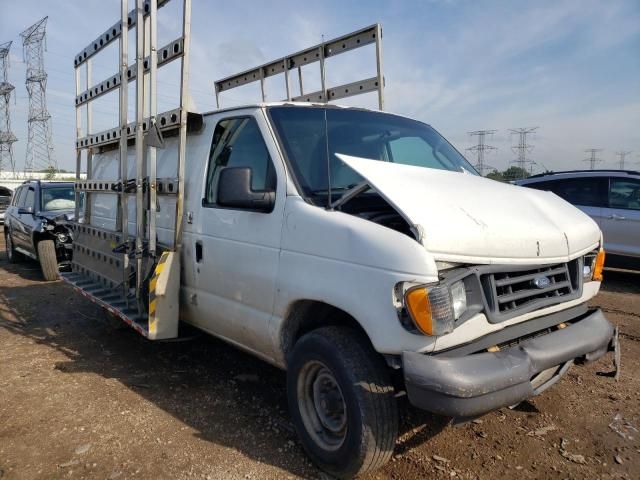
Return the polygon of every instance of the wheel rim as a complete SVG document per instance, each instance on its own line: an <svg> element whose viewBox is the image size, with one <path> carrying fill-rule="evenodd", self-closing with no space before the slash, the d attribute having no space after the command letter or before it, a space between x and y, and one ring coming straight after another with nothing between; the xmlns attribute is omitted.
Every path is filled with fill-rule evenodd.
<svg viewBox="0 0 640 480"><path fill-rule="evenodd" d="M325 450L333 451L338 449L344 442L347 432L347 410L343 395L339 385L332 372L322 363L318 361L310 361L301 370L298 377L298 403L300 412L305 428L314 441Z"/></svg>

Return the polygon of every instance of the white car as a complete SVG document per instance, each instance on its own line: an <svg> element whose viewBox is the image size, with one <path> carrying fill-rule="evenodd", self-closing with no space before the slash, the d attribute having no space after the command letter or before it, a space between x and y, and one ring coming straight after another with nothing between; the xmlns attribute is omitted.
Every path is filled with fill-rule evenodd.
<svg viewBox="0 0 640 480"><path fill-rule="evenodd" d="M597 222L603 232L605 249L607 253L607 265L622 267L640 267L640 172L636 171L608 170L562 172L538 175L516 182L519 185L552 192L579 208Z"/></svg>

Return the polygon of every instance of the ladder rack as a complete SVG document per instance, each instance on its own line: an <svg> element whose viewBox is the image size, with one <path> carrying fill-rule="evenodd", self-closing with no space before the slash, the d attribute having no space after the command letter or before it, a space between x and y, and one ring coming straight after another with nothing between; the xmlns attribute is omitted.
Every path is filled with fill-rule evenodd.
<svg viewBox="0 0 640 480"><path fill-rule="evenodd" d="M76 88L76 199L72 272L60 275L78 291L123 319L141 333L152 339L176 337L178 321L178 299L186 142L187 130L198 130L203 126L202 116L187 112L186 103L189 74L189 59L191 0L182 0L182 36L157 49L158 9L168 4L170 0L134 0L135 8L129 12L129 0L121 0L120 19L74 57ZM157 70L173 61L180 61L180 104L174 110L157 114ZM93 131L93 101L112 91L119 91L119 125L97 133ZM172 130L177 131L178 143L175 176L158 178L157 149L163 147L163 135ZM92 83L92 60L115 41L119 47L117 72L98 83ZM174 203L173 240L159 244L157 238L157 203L159 197L172 197ZM93 221L92 209L100 195L116 196L113 210L115 228L107 228ZM112 178L94 177L94 159L108 165L102 153L112 149ZM135 81L135 121L128 120L129 85ZM130 144L135 151L135 175L131 179L128 153ZM130 228L129 203L135 203L135 232ZM128 30L135 30L134 54L130 54ZM80 213L80 195L84 193L84 208ZM86 89L81 90L81 78L84 74ZM81 179L83 163L86 168L86 179ZM86 123L83 130L82 110L86 114Z"/></svg>
<svg viewBox="0 0 640 480"><path fill-rule="evenodd" d="M265 79L275 75L284 74L287 101L314 102L323 103L365 93L377 91L380 111L384 108L384 79L382 65L382 29L380 24L376 24L331 40L326 41L314 46L240 73L215 81L214 86L217 106L220 107L220 93L255 82L260 82L262 101L266 101L265 88ZM333 87L326 87L326 59L375 43L376 61L376 76L350 83ZM321 90L309 93L304 93L302 66L319 62ZM298 74L299 96L292 96L289 72L296 69Z"/></svg>

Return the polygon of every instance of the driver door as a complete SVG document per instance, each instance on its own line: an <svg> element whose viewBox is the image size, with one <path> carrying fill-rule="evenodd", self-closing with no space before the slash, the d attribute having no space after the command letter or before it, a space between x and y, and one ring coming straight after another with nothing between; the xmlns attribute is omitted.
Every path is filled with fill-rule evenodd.
<svg viewBox="0 0 640 480"><path fill-rule="evenodd" d="M197 312L191 320L200 327L255 352L270 355L272 349L268 331L274 301L286 188L283 165L272 160L280 158L261 111L252 110L247 115L219 117L215 129L205 176L204 193L198 219L199 232L194 232L192 248L197 300ZM251 167L251 189L255 191L275 190L276 196L273 210L265 213L248 209L222 207L216 203L221 170L226 167Z"/></svg>

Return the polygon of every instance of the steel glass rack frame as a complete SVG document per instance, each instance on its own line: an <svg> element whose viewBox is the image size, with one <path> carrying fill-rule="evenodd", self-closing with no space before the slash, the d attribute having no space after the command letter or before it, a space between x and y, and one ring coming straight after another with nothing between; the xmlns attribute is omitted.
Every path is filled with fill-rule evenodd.
<svg viewBox="0 0 640 480"><path fill-rule="evenodd" d="M384 80L382 62L382 28L380 24L375 24L337 38L332 39L265 64L227 77L214 82L214 87L217 105L220 109L220 93L255 82L260 82L262 101L266 101L265 86L265 79L274 75L284 74L287 101L323 103L365 93L377 91L378 97L378 106L380 110L384 110ZM326 83L326 59L372 44L375 44L376 62L376 76L335 87L328 87ZM308 93L304 91L302 66L319 62L321 90ZM300 95L293 97L292 92L289 72L297 69L298 83Z"/></svg>
<svg viewBox="0 0 640 480"><path fill-rule="evenodd" d="M171 320L162 322L158 306L166 306L156 288L166 291L168 285L179 281L179 254L181 245L187 124L202 124L202 116L186 112L186 103L189 74L189 56L191 9L191 0L182 0L182 35L161 48L157 47L157 11L171 0L134 0L135 7L129 12L129 0L121 0L120 19L74 57L76 89L76 202L74 224L74 248L72 272L60 275L83 294L122 318L150 339L175 337L177 333L177 284L173 297ZM177 109L157 114L157 70L175 60L180 60L180 104ZM119 125L107 130L94 133L92 102L103 95L118 90ZM172 130L177 131L178 141L177 176L173 178L157 178L157 148L162 146L162 134ZM175 196L175 214L172 244L162 245L157 244L156 209L158 194ZM91 196L98 193L117 195L117 211L114 231L91 225ZM119 43L118 72L97 83L92 82L92 60L114 42ZM119 149L118 180L106 180L93 178L93 155L104 149ZM128 118L129 85L135 81L135 120L131 123ZM129 178L128 152L130 144L135 150L135 178ZM131 233L128 206L130 197L135 197L135 232ZM134 62L130 64L129 33L132 28L135 32ZM87 179L81 179L84 152ZM83 132L82 109L86 111L86 128ZM81 90L81 77L84 73L86 88ZM80 199L84 194L83 208L81 212Z"/></svg>

